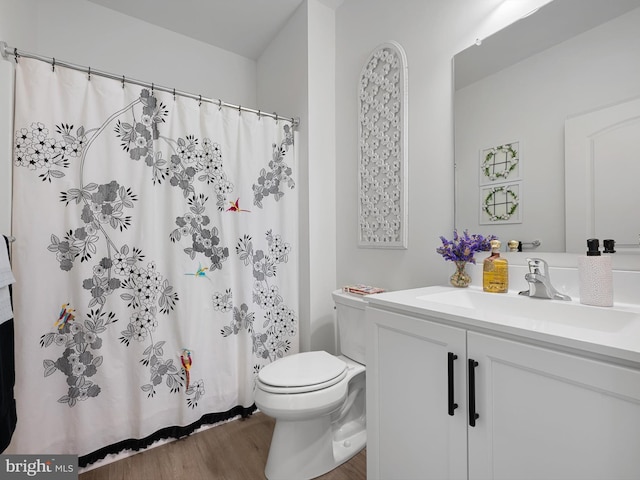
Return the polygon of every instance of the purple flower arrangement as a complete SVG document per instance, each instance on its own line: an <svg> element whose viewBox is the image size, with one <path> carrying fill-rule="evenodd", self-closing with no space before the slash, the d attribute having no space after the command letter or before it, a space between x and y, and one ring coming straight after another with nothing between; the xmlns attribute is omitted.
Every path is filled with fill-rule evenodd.
<svg viewBox="0 0 640 480"><path fill-rule="evenodd" d="M462 234L458 234L458 230L454 230L453 240L447 240L444 236L439 236L442 242L442 246L437 248L436 252L442 255L445 260L450 261L461 261L475 263L474 254L479 251L490 251L490 241L498 237L491 235L484 237L478 234L474 234L470 235L466 229Z"/></svg>

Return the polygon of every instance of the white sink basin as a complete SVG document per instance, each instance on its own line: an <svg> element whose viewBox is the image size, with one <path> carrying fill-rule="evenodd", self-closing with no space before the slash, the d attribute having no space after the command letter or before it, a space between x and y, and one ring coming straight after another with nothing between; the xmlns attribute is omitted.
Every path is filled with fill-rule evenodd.
<svg viewBox="0 0 640 480"><path fill-rule="evenodd" d="M464 308L466 315L483 320L498 320L502 322L515 321L519 323L526 322L528 327L534 329L542 329L550 322L558 326L564 325L569 328L576 328L594 330L605 332L616 332L622 330L632 323L640 321L640 313L631 309L612 307L596 307L583 305L576 301L565 301L534 298L519 295L514 292L503 294L487 293L479 290L451 288L443 291L417 297L418 300L443 306L450 313L455 313Z"/></svg>

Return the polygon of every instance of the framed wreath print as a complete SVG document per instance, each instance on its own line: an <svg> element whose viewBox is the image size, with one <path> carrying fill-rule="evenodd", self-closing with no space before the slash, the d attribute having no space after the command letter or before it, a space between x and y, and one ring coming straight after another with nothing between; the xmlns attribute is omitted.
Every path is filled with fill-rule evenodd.
<svg viewBox="0 0 640 480"><path fill-rule="evenodd" d="M521 192L521 182L507 183L484 186L480 186L480 215L479 224L501 224L522 223L520 202Z"/></svg>
<svg viewBox="0 0 640 480"><path fill-rule="evenodd" d="M479 175L479 184L483 185L508 181L513 181L521 179L521 168L520 141L494 146L480 150Z"/></svg>

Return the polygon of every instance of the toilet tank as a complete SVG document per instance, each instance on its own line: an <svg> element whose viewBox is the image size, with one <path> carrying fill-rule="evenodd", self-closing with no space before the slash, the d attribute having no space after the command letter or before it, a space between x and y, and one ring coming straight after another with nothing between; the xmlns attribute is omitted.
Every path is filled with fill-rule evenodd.
<svg viewBox="0 0 640 480"><path fill-rule="evenodd" d="M366 302L363 296L348 293L341 290L336 290L332 294L336 310L339 344L339 350L341 354L361 364L365 365L365 310Z"/></svg>

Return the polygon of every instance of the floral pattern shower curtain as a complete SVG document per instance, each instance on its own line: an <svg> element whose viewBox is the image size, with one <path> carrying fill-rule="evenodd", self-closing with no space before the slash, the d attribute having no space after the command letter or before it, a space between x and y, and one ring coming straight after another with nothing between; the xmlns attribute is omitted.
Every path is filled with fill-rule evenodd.
<svg viewBox="0 0 640 480"><path fill-rule="evenodd" d="M290 123L156 91L23 58L16 64L16 81L13 210L16 340L16 393L19 421L11 450L21 453L78 453L81 466L125 448L138 449L162 437L183 435L202 425L253 411L254 376L264 365L298 350L297 211L293 133Z"/></svg>

